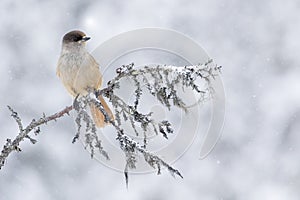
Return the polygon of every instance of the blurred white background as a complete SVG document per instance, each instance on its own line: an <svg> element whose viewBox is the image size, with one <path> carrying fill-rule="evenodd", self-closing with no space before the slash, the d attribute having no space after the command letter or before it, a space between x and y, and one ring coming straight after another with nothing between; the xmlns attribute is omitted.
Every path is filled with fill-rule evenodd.
<svg viewBox="0 0 300 200"><path fill-rule="evenodd" d="M75 128L71 117L67 117L42 127L42 133L36 137L38 143L33 145L28 141L21 143L22 153L12 153L0 174L0 200L26 200L41 199L45 200L112 199L224 199L299 199L300 193L300 70L299 66L300 4L299 0L279 1L257 0L245 2L237 0L221 1L216 0L186 1L156 0L152 2L104 0L98 2L90 0L83 1L59 0L48 1L36 0L20 1L2 0L0 4L0 42L0 77L1 81L0 90L0 141L1 149L7 138L13 138L17 133L17 127L6 107L10 105L18 111L27 124L32 118L41 116L43 112L50 114L70 104L71 100L55 74L56 63L59 56L62 35L71 29L82 29L93 38L87 47L91 51L104 41L122 32L145 27L161 27L177 30L191 37L204 47L216 63L223 66L222 77L225 85L227 98L226 120L221 140L211 154L204 160L198 160L201 141L197 140L186 154L174 164L184 175L184 179L174 179L165 171L160 177L153 174L131 176L129 190L125 186L123 175L106 167L91 159L80 143L71 144Z"/></svg>

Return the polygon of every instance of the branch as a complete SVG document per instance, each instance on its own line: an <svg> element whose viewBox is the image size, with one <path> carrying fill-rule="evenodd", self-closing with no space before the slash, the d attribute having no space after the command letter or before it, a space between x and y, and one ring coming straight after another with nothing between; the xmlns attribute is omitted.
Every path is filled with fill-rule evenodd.
<svg viewBox="0 0 300 200"><path fill-rule="evenodd" d="M94 103L104 115L107 121L116 129L117 133L117 138L115 138L119 141L121 149L124 151L126 158L126 163L124 171L124 173L126 181L126 185L128 186L128 169L135 169L136 167L136 155L137 153L141 153L144 157L144 159L149 165L155 169L157 168L158 172L156 173L160 174L161 172L161 166L166 167L170 173L174 176L174 175L178 175L179 177L184 178L183 177L179 171L171 166L158 156L148 151L147 151L145 146L142 146L124 133L124 131L121 127L121 125L116 124L114 120L110 118L108 114L105 110L101 103L97 98L93 98L92 99L90 95L86 97L85 98L86 102L86 106L89 103Z"/></svg>
<svg viewBox="0 0 300 200"><path fill-rule="evenodd" d="M23 126L21 119L18 114L18 113L13 110L9 105L8 108L11 112L11 116L14 118L18 125L19 131L19 132L15 139L12 140L8 138L5 145L4 145L0 155L0 169L3 167L8 156L14 151L20 152L22 150L19 146L22 140L23 142L25 138L26 138L30 140L33 144L36 143L36 140L30 137L29 134L33 129L36 135L37 134L41 131L40 130L39 126L45 124L50 121L55 121L59 118L70 112L73 108L72 106L69 106L62 110L54 114L47 117L45 116L42 117L38 120L33 119L29 125L24 129Z"/></svg>
<svg viewBox="0 0 300 200"><path fill-rule="evenodd" d="M29 133L33 131L37 135L40 131L40 126L68 114L71 110L75 110L77 116L75 120L77 128L77 130L72 142L76 142L82 132L84 132L85 141L85 148L89 148L92 159L97 149L107 160L109 156L102 146L101 141L98 137L96 127L88 111L90 104L94 104L103 114L105 118L105 122L110 123L114 128L116 132L116 138L119 142L120 147L123 152L126 159L126 164L124 168L124 173L127 185L128 183L128 170L136 168L137 156L142 155L146 163L157 170L157 174L161 174L161 168L164 167L173 175L177 175L182 178L181 173L158 156L148 151L147 146L148 140L147 135L152 132L159 133L167 140L169 134L173 133L172 124L167 120L157 121L152 117L152 113L143 113L139 111L140 99L144 93L149 93L159 102L170 110L173 107L177 107L187 112L187 107L184 101L178 94L176 86L181 86L183 92L187 87L201 95L200 102L211 97L213 90L210 85L210 81L215 78L220 70L220 66L211 66L212 61L210 60L202 65L177 67L175 66L162 66L150 67L146 66L138 69L134 68L134 64L124 65L116 70L117 76L108 82L107 87L96 91L92 91L86 96L76 97L72 106L67 107L61 111L47 117L44 115L38 120L33 120L25 129L18 113L8 106L12 116L18 125L19 133L14 140L7 139L0 156L0 170L4 165L6 160L10 153L14 151L21 151L19 144L26 138L35 144L36 140L30 137ZM135 89L134 94L135 98L133 102L125 102L122 98L115 94L116 91L122 88L121 79L132 80L132 84ZM143 134L144 138L142 145L126 134L123 127L126 122L130 124L133 132L137 135ZM114 109L114 119L111 118L98 99L99 95L108 98ZM206 83L201 86L195 81L200 81ZM142 89L142 84L146 85L146 88Z"/></svg>

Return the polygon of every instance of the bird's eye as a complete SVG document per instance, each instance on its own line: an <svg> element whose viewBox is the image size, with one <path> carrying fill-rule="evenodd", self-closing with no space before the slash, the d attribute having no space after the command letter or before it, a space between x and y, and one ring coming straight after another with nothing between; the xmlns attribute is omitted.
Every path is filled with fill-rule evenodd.
<svg viewBox="0 0 300 200"><path fill-rule="evenodd" d="M77 42L82 40L82 36L76 36L78 37L74 37L74 42Z"/></svg>

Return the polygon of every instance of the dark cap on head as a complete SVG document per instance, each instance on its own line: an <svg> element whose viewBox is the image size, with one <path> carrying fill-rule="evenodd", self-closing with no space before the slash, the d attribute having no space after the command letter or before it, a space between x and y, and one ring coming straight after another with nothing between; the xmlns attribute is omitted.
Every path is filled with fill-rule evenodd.
<svg viewBox="0 0 300 200"><path fill-rule="evenodd" d="M73 30L75 31L71 31L65 34L63 38L63 43L77 42L82 41L86 41L90 39L90 37L86 37L86 34L84 32L77 30Z"/></svg>

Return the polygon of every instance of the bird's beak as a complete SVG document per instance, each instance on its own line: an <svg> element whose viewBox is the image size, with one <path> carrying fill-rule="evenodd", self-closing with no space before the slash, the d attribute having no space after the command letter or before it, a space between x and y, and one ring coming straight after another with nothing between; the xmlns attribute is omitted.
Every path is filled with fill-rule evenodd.
<svg viewBox="0 0 300 200"><path fill-rule="evenodd" d="M90 37L84 36L82 39L83 42L85 42L89 40L90 39L92 38Z"/></svg>

